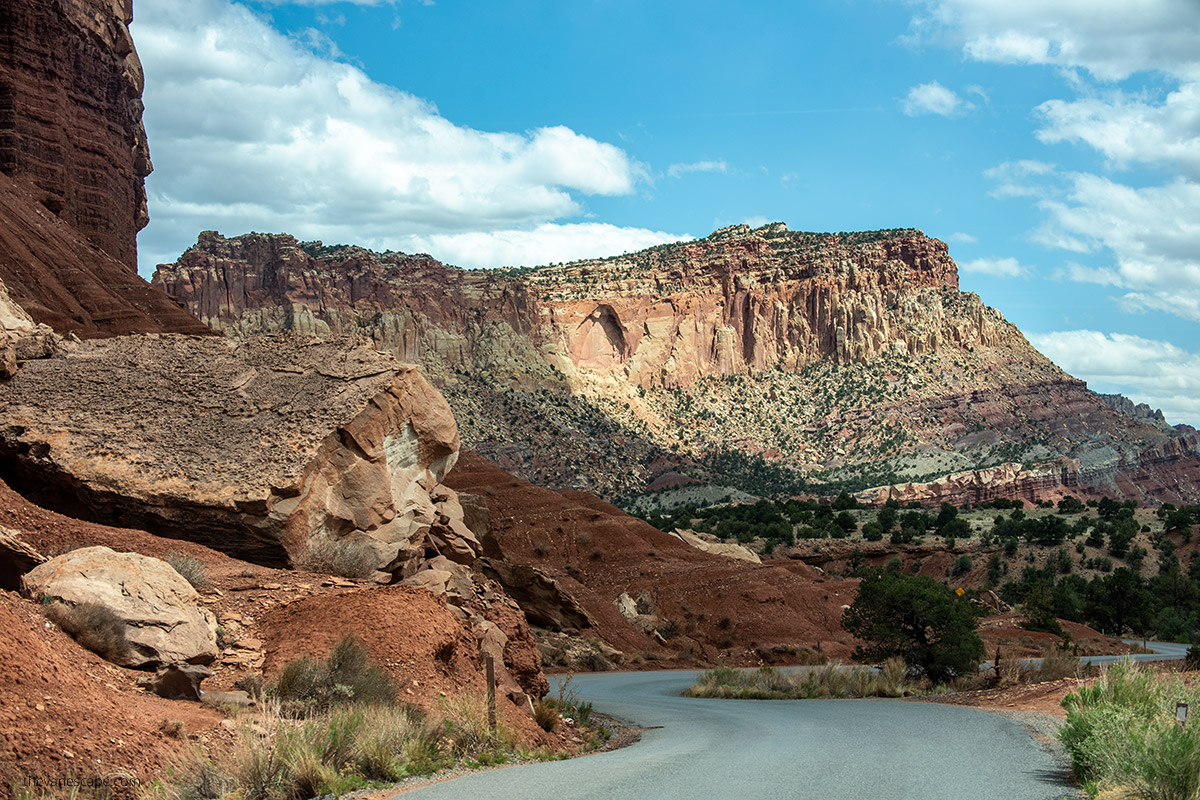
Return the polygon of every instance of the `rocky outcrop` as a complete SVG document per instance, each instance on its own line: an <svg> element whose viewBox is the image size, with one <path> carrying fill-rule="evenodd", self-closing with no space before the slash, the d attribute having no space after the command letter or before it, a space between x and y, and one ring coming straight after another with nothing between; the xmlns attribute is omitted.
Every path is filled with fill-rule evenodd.
<svg viewBox="0 0 1200 800"><path fill-rule="evenodd" d="M708 534L698 534L694 531L688 530L675 530L672 534L685 543L700 550L713 554L757 564L761 562L761 558L751 550L739 544L721 541L718 537Z"/></svg>
<svg viewBox="0 0 1200 800"><path fill-rule="evenodd" d="M554 630L574 629L579 630L592 627L593 622L587 611L553 579L534 567L490 558L479 558L475 567L482 575L499 583L518 604L531 624Z"/></svg>
<svg viewBox="0 0 1200 800"><path fill-rule="evenodd" d="M1166 421L1161 409L1154 409L1145 403L1136 403L1121 394L1107 394L1097 393L1097 397L1114 409L1125 415L1150 422L1161 427L1166 427Z"/></svg>
<svg viewBox="0 0 1200 800"><path fill-rule="evenodd" d="M127 26L132 16L131 0L13 0L0 11L0 211L0 278L33 319L62 333L73 332L85 338L141 331L207 332L197 320L143 280L136 272L136 233L148 222L143 178L152 170L141 118L142 71Z"/></svg>
<svg viewBox="0 0 1200 800"><path fill-rule="evenodd" d="M48 326L34 322L21 306L11 298L4 282L0 279L0 379L8 378L15 374L19 361L50 356L58 350L60 339Z"/></svg>
<svg viewBox="0 0 1200 800"><path fill-rule="evenodd" d="M20 533L0 525L0 589L8 591L20 591L22 576L44 562L45 558L20 537Z"/></svg>
<svg viewBox="0 0 1200 800"><path fill-rule="evenodd" d="M117 553L107 547L89 547L72 551L41 564L23 577L23 592L33 599L51 598L68 604L95 603L105 606L124 622L130 647L127 666L168 664L173 662L208 663L216 658L216 621L212 613L200 605L200 598L192 586L164 561L134 553Z"/></svg>
<svg viewBox="0 0 1200 800"><path fill-rule="evenodd" d="M379 348L419 362L445 394L460 421L464 441L505 469L544 484L614 496L643 490L659 474L778 495L820 490L819 481L866 486L928 479L1012 461L1049 464L1063 458L1079 460L1079 481L1099 480L1105 491L1126 492L1126 476L1148 469L1156 475L1139 495L1174 501L1200 493L1184 436L1153 421L1118 413L1035 350L1015 327L973 294L958 291L957 269L944 244L912 229L846 234L800 233L778 223L755 229L736 225L701 239L606 259L521 270L457 270L430 259L253 233L230 240L209 231L173 265L161 265L153 280L214 328L234 337L288 329L330 335L349 330L368 334Z"/></svg>
<svg viewBox="0 0 1200 800"><path fill-rule="evenodd" d="M452 492L437 484L457 459L459 442L453 417L444 400L415 367L400 364L360 340L344 337L321 341L287 337L254 339L239 343L221 337L127 336L86 342L58 358L28 362L6 386L4 407L0 412L0 464L11 484L48 504L83 516L202 543L243 559L269 565L285 565L304 558L314 542L332 540L364 555L376 568L402 577L415 571L422 557L436 554L438 543L472 541Z"/></svg>
<svg viewBox="0 0 1200 800"><path fill-rule="evenodd" d="M870 489L854 495L862 504L881 506L890 499L904 504L917 501L923 505L936 505L947 502L957 506L972 505L998 498L1019 499L1032 503L1071 492L1078 487L1079 461L1064 460L1058 463L1026 468L1020 463L1002 464L994 467L951 474L930 482L898 484Z"/></svg>

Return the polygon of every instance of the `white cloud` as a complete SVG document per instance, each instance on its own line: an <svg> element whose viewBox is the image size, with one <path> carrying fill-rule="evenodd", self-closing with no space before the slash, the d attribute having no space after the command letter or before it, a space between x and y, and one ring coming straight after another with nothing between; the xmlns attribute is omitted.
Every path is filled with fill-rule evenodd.
<svg viewBox="0 0 1200 800"><path fill-rule="evenodd" d="M950 117L974 108L973 104L965 101L954 92L936 81L911 87L902 103L903 110L906 115L913 116L930 113Z"/></svg>
<svg viewBox="0 0 1200 800"><path fill-rule="evenodd" d="M1118 92L1109 94L1107 98L1089 97L1074 101L1052 100L1043 103L1035 110L1045 123L1037 133L1038 140L1050 144L1064 142L1087 144L1101 153L1116 167L1123 168L1136 163L1162 164L1182 168L1191 178L1200 178L1200 83L1186 83L1169 93L1162 103L1156 104Z"/></svg>
<svg viewBox="0 0 1200 800"><path fill-rule="evenodd" d="M606 256L641 250L654 245L693 237L645 229L619 227L604 223L581 223L577 224L542 224L531 230L472 232L407 237L404 250L408 252L430 252L450 263L464 267L527 266ZM537 253L537 259L529 259L529 253Z"/></svg>
<svg viewBox="0 0 1200 800"><path fill-rule="evenodd" d="M959 264L960 270L967 273L982 274L998 277L1007 278L1026 277L1032 272L1031 268L1020 264L1014 257L992 259L984 258L966 261Z"/></svg>
<svg viewBox="0 0 1200 800"><path fill-rule="evenodd" d="M925 13L912 20L913 39L920 42L940 42L960 47L966 56L975 60L1016 64L1039 64L1084 69L1101 80L1119 80L1141 70L1159 70L1174 76L1200 78L1197 32L1200 27L1200 3L1192 0L1074 0L924 0Z"/></svg>
<svg viewBox="0 0 1200 800"><path fill-rule="evenodd" d="M962 232L955 232L946 237L946 241L949 243L970 244L974 244L978 243L978 239L976 236Z"/></svg>
<svg viewBox="0 0 1200 800"><path fill-rule="evenodd" d="M1055 174L1055 165L1035 160L1024 159L1005 162L984 171L984 176L996 181L998 185L989 193L995 197L1032 197L1044 194L1044 188L1041 183L1029 179Z"/></svg>
<svg viewBox="0 0 1200 800"><path fill-rule="evenodd" d="M1134 400L1161 409L1169 422L1200 425L1200 353L1190 352L1168 342L1117 333L1108 334L1089 330L1077 330L1032 335L1028 337L1033 345L1066 371L1087 381L1093 390L1103 392L1120 392Z"/></svg>
<svg viewBox="0 0 1200 800"><path fill-rule="evenodd" d="M533 247L550 240L544 226L582 214L581 195L629 195L646 177L646 169L619 148L556 125L518 133L480 131L451 123L426 100L373 81L359 69L315 52L313 48L279 33L247 8L229 0L162 0L141 7L133 31L146 74L146 121L157 172L147 180L152 224L140 237L143 265L174 259L203 229L288 231L302 237L394 248L416 236L435 243L463 233L498 236L515 262L534 263L553 259L531 250L515 258L512 242L522 241ZM578 239L583 228L573 225L558 241ZM635 229L625 239L643 241L646 231Z"/></svg>
<svg viewBox="0 0 1200 800"><path fill-rule="evenodd" d="M728 169L726 162L723 160L707 160L690 163L681 163L671 164L668 168L667 173L670 178L678 178L686 174L698 172L709 172L726 173Z"/></svg>
<svg viewBox="0 0 1200 800"><path fill-rule="evenodd" d="M1043 200L1040 205L1050 217L1035 236L1047 245L1087 252L1110 250L1116 260L1115 269L1100 273L1105 282L1132 290L1123 297L1123 308L1130 311L1161 310L1200 323L1200 185L1180 178L1164 186L1136 189L1091 174L1074 174L1066 200Z"/></svg>

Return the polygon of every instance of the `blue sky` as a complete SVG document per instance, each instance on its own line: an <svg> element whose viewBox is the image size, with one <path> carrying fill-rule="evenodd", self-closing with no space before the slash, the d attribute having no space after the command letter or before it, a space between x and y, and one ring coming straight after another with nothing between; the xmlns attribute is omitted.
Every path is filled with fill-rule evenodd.
<svg viewBox="0 0 1200 800"><path fill-rule="evenodd" d="M156 170L148 181L152 224L139 237L142 273L176 257L206 228L233 235L255 229L432 255L461 266L536 264L636 250L659 242L701 236L730 223L783 221L796 231L915 227L950 243L964 289L975 291L1019 326L1043 352L1098 391L1116 391L1163 409L1170 421L1200 425L1200 3L1195 0L827 0L812 3L621 0L445 0L417 2L142 0L132 30L146 73L146 123Z"/></svg>

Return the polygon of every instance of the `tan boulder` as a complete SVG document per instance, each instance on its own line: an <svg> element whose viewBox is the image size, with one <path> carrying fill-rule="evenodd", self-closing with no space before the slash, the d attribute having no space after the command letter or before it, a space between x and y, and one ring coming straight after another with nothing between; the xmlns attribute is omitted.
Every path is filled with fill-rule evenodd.
<svg viewBox="0 0 1200 800"><path fill-rule="evenodd" d="M672 534L685 543L697 549L713 554L757 564L761 563L761 559L757 554L740 544L723 542L711 535L705 536L689 530L675 530Z"/></svg>
<svg viewBox="0 0 1200 800"><path fill-rule="evenodd" d="M363 551L377 569L410 575L433 526L457 561L479 548L451 492L438 490L438 484L458 458L459 442L455 420L443 397L417 370L373 349L367 340L346 336L320 341L289 336L259 337L245 341L176 335L144 335L83 342L59 358L26 363L6 387L4 408L0 409L0 449L32 483L52 484L90 508L99 519L195 541L255 563L286 567L307 555L311 542L333 539Z"/></svg>
<svg viewBox="0 0 1200 800"><path fill-rule="evenodd" d="M215 616L201 605L196 590L166 562L136 553L118 553L106 547L89 547L68 552L34 568L23 579L24 594L34 599L53 598L72 605L90 601L105 606L126 623L126 636L130 645L129 667L178 662L206 664L217 657Z"/></svg>

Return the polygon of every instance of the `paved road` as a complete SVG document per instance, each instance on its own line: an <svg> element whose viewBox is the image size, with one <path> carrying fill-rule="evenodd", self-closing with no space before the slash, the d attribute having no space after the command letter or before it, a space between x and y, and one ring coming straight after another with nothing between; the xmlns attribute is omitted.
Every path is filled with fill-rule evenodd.
<svg viewBox="0 0 1200 800"><path fill-rule="evenodd" d="M697 672L595 673L574 678L581 695L594 703L597 710L649 728L641 742L624 749L566 761L515 767L478 773L406 794L404 799L467 798L546 800L678 798L685 800L712 798L787 798L791 800L904 800L1050 800L1079 796L1059 764L1031 740L1022 728L1005 718L968 708L885 700L748 701L680 698Z"/></svg>
<svg viewBox="0 0 1200 800"><path fill-rule="evenodd" d="M802 800L1052 800L1080 796L1063 769L1015 723L995 715L969 708L886 700L742 701L683 698L679 694L695 680L696 672L607 673L576 676L573 685L600 711L648 728L641 742L627 748L577 759L481 772L409 793L404 799L430 800L456 798L576 800L750 798ZM1184 658L1189 645L1149 642L1155 653L1136 656L1137 661ZM1095 657L1094 663L1110 663L1118 657Z"/></svg>

